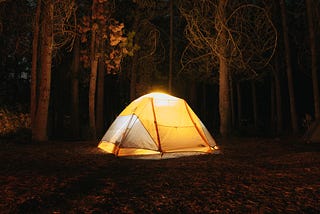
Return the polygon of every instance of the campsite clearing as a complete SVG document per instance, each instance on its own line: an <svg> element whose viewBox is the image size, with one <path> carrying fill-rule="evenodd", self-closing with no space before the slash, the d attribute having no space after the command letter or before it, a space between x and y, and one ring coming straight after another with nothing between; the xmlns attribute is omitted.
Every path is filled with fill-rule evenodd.
<svg viewBox="0 0 320 214"><path fill-rule="evenodd" d="M155 160L142 160L117 158L98 149L96 142L51 142L44 144L22 144L10 142L1 142L0 157L0 213L222 213L320 213L320 144L304 144L298 140L260 139L233 139L226 142L217 139L217 144L221 147L223 154L185 157L175 159Z"/></svg>

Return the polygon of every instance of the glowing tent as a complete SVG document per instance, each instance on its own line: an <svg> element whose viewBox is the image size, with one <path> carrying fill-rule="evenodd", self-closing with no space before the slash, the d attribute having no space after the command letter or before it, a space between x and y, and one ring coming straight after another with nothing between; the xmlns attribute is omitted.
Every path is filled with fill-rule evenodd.
<svg viewBox="0 0 320 214"><path fill-rule="evenodd" d="M185 100L176 97L161 93L151 93L140 97L129 104L120 114L111 125L100 142L98 147L109 153L112 153L117 156L143 157L156 158L165 158L190 155L212 153L218 150L215 141L200 120L188 105Z"/></svg>

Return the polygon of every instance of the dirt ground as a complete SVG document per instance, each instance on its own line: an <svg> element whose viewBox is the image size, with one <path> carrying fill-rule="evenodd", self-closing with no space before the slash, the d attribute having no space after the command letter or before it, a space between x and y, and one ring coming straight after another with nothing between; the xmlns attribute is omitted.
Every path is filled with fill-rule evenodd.
<svg viewBox="0 0 320 214"><path fill-rule="evenodd" d="M219 155L207 155L160 160L138 160L118 158L104 153L97 148L95 142L50 142L43 144L27 144L7 142L0 142L0 213L320 213L320 144L305 144L298 140L266 139L233 139L226 141L217 141L223 153Z"/></svg>

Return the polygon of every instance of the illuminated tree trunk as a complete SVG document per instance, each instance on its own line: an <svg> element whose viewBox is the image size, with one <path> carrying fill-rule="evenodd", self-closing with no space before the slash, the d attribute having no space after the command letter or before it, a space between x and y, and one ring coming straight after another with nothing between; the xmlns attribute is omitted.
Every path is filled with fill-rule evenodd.
<svg viewBox="0 0 320 214"><path fill-rule="evenodd" d="M173 47L174 43L173 38L173 17L174 13L173 6L173 1L175 0L170 0L170 43L169 60L169 70L168 87L169 93L172 93L172 84L173 66Z"/></svg>
<svg viewBox="0 0 320 214"><path fill-rule="evenodd" d="M89 92L88 99L89 107L88 105L89 117L89 130L90 138L92 139L96 139L96 127L95 108L96 82L97 78L98 60L97 47L98 47L97 43L98 39L97 32L97 26L96 22L92 28L91 36L90 55L91 67L89 85ZM98 0L93 0L92 7L92 17L96 17L97 9Z"/></svg>
<svg viewBox="0 0 320 214"><path fill-rule="evenodd" d="M227 34L224 24L226 23L225 10L227 4L227 0L220 0L218 6L218 15L219 23L216 27L219 33L220 30L219 44L218 51L219 49L219 54L218 58L219 64L219 102L220 124L220 132L223 137L227 137L229 133L230 123L230 107L229 84L228 76L229 76L227 57L226 59L227 53Z"/></svg>
<svg viewBox="0 0 320 214"><path fill-rule="evenodd" d="M104 129L104 79L105 75L104 62L102 58L99 59L98 68L98 72L97 91L97 99L96 116L96 120L97 134L99 138L102 137Z"/></svg>
<svg viewBox="0 0 320 214"><path fill-rule="evenodd" d="M229 133L229 124L230 110L229 112L230 106L229 96L228 67L227 62L225 58L220 56L219 61L219 102L220 122L220 132L223 137L227 137Z"/></svg>
<svg viewBox="0 0 320 214"><path fill-rule="evenodd" d="M96 87L97 73L98 63L98 59L95 55L97 54L93 54L93 56L91 59L91 70L90 74L89 91L89 98L88 96L89 102L89 124L90 138L95 139L96 139L96 130L95 111L95 101ZM95 32L93 32L93 36L95 39Z"/></svg>
<svg viewBox="0 0 320 214"><path fill-rule="evenodd" d="M50 1L48 1L43 14L44 18L42 25L42 42L41 46L42 50L41 57L41 69L39 85L39 95L37 105L37 110L35 115L35 119L34 130L35 128L34 137L34 141L47 141L48 139L47 133L48 117L48 112L50 96L51 74L52 55L53 47L52 20L53 22L53 3Z"/></svg>
<svg viewBox="0 0 320 214"><path fill-rule="evenodd" d="M286 13L286 9L285 2L284 0L280 0L281 13L282 17L282 21L283 33L285 48L285 49L286 71L288 80L288 85L290 104L291 124L293 132L295 135L298 131L297 117L296 110L295 101L294 88L293 81L292 66L290 52L291 52L290 48L288 32L287 18Z"/></svg>
<svg viewBox="0 0 320 214"><path fill-rule="evenodd" d="M310 45L311 55L311 61L312 79L313 89L314 105L315 117L318 121L320 118L320 109L319 90L318 82L317 67L317 60L316 45L314 27L313 21L312 10L313 5L312 4L312 0L306 0L306 5L308 22L309 32Z"/></svg>
<svg viewBox="0 0 320 214"><path fill-rule="evenodd" d="M80 40L77 36L75 42L75 43L73 51L73 66L72 70L71 89L71 102L72 109L71 113L72 133L72 137L74 138L78 138L79 132L80 131L79 120L79 75L80 55Z"/></svg>
<svg viewBox="0 0 320 214"><path fill-rule="evenodd" d="M30 98L30 110L31 124L32 136L32 140L34 140L34 134L35 130L34 128L35 122L35 118L37 99L37 93L36 95L37 89L37 73L38 53L39 33L39 27L41 8L41 0L39 0L37 4L34 26L33 43L32 61L31 80L31 84L30 88L31 88L30 94L31 92Z"/></svg>

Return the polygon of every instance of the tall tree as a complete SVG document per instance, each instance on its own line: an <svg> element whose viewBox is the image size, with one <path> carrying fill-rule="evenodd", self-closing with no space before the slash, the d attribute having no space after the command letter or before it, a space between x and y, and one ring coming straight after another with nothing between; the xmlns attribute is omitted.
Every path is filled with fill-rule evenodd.
<svg viewBox="0 0 320 214"><path fill-rule="evenodd" d="M33 105L31 108L31 113L34 118L32 126L32 137L34 141L48 141L48 120L51 86L51 74L52 60L54 51L71 43L72 43L75 33L73 24L69 25L70 17L73 17L74 3L72 0L68 1L56 1L46 0L44 1L39 1L37 6L36 17L37 17L40 10L40 17L42 17L39 27L35 27L34 40L34 51L38 52L36 46L39 45L39 51L37 55L33 57L33 66L35 66L32 70L32 78L36 83L32 82L37 86L32 85L31 93ZM40 58L40 66L37 66L37 58ZM37 30L41 35L38 41L37 37ZM37 91L33 91L35 87Z"/></svg>
<svg viewBox="0 0 320 214"><path fill-rule="evenodd" d="M96 117L97 137L101 138L104 133L104 89L105 69L105 64L103 58L101 58L100 57L98 66L97 85L97 90L96 109Z"/></svg>
<svg viewBox="0 0 320 214"><path fill-rule="evenodd" d="M41 24L41 39L42 37L41 44L41 68L39 76L39 94L38 98L36 102L37 104L34 122L33 140L38 141L47 141L48 139L47 131L48 117L48 112L50 96L51 76L51 70L53 47L53 30L52 28L53 24L53 20L54 6L52 2L48 1L44 8L43 16L43 20Z"/></svg>
<svg viewBox="0 0 320 214"><path fill-rule="evenodd" d="M33 125L34 127L35 121L36 106L37 94L36 96L37 88L37 73L38 53L39 33L39 24L40 20L41 4L41 0L39 0L37 4L37 7L34 22L33 39L32 62L31 79L31 83L30 90L31 88L30 101L30 105L31 103L30 109L31 125L31 129L34 130Z"/></svg>
<svg viewBox="0 0 320 214"><path fill-rule="evenodd" d="M102 26L99 26L98 23L93 23L91 34L90 56L90 76L88 101L89 105L88 112L89 110L89 129L90 137L93 139L97 138L96 137L96 129L95 108L95 101L96 85L97 73L99 57L99 43L102 42L101 39L102 37L99 38L98 31L99 29L102 30ZM97 15L99 7L103 7L103 5L100 5L98 0L93 0L92 5L92 20L95 22L99 16Z"/></svg>
<svg viewBox="0 0 320 214"><path fill-rule="evenodd" d="M93 0L91 8L91 17L84 16L82 20L81 31L81 41L85 43L90 40L89 52L86 50L82 50L82 55L81 59L84 63L86 67L90 67L88 104L89 126L90 139L96 139L97 135L97 122L101 125L102 120L96 121L97 111L96 113L97 104L99 104L99 110L103 109L103 80L104 80L103 75L100 76L99 87L100 85L99 98L96 97L98 72L106 72L109 74L116 74L120 69L122 58L128 55L133 55L134 48L125 35L123 31L124 27L124 24L119 22L113 18L114 6L113 2L108 0ZM98 102L97 99L102 99ZM102 115L104 113L98 112Z"/></svg>
<svg viewBox="0 0 320 214"><path fill-rule="evenodd" d="M130 76L130 100L134 100L138 96L145 93L151 88L151 78L156 72L157 59L157 54L159 47L160 33L156 26L152 22L151 20L163 13L167 14L166 5L165 6L158 1L152 0L135 0L133 5L132 22L132 26L128 29L132 32L128 36L132 42L133 50L137 52L133 56L131 61Z"/></svg>
<svg viewBox="0 0 320 214"><path fill-rule="evenodd" d="M282 116L283 118L282 111L282 102L281 89L280 70L279 65L278 58L276 55L275 60L275 68L273 71L274 82L275 92L276 100L275 98L276 108L276 133L279 134L282 132L283 126L283 121Z"/></svg>
<svg viewBox="0 0 320 214"><path fill-rule="evenodd" d="M169 59L169 70L168 85L168 89L171 94L172 90L172 83L173 69L173 65L174 61L173 57L174 39L173 41L174 36L173 32L174 22L174 7L173 9L174 0L170 0L169 5L170 3L169 9L170 7L170 42Z"/></svg>
<svg viewBox="0 0 320 214"><path fill-rule="evenodd" d="M72 136L74 138L78 138L80 129L79 108L79 81L80 73L79 69L80 65L80 40L78 34L75 39L73 50L73 61L72 65L71 86L71 106L72 110L71 112Z"/></svg>
<svg viewBox="0 0 320 214"><path fill-rule="evenodd" d="M284 0L280 0L281 16L282 19L283 37L285 48L286 71L287 75L288 85L290 104L291 125L291 127L293 132L295 133L299 132L298 131L297 115L296 110L295 95L294 91L293 74L292 70L291 53L288 28L287 19L286 5Z"/></svg>
<svg viewBox="0 0 320 214"><path fill-rule="evenodd" d="M313 86L314 109L315 115L315 117L318 121L320 118L320 109L319 88L318 79L317 68L317 59L316 42L315 35L313 13L313 9L312 11L313 5L312 0L306 0L307 18L308 22L309 36L310 43L311 59L312 82Z"/></svg>
<svg viewBox="0 0 320 214"><path fill-rule="evenodd" d="M234 70L242 71L243 75L252 76L258 75L256 71L266 66L272 57L276 44L276 31L266 10L258 5L252 4L243 4L236 1L232 1L223 0L221 1L207 0L199 2L182 1L179 6L180 11L187 21L185 33L189 43L182 55L182 69L187 70L191 65L196 64L201 68L200 63L208 64L203 71L210 72L219 70L219 102L220 124L220 132L222 136L227 136L230 131L230 107L229 80L230 72ZM202 69L197 69L199 75Z"/></svg>
<svg viewBox="0 0 320 214"><path fill-rule="evenodd" d="M138 54L136 54L132 57L132 61L130 74L130 101L133 101L135 98L136 100L136 88L138 68L138 58L139 60ZM139 32L138 34L142 17L140 6L138 3L134 11L134 17L132 27L132 29L131 29L135 35L135 37L134 39L136 44L140 44L141 37Z"/></svg>
<svg viewBox="0 0 320 214"><path fill-rule="evenodd" d="M217 41L218 47L217 52L219 64L219 102L220 124L220 132L223 137L228 136L230 127L230 111L229 78L228 80L229 74L229 68L227 58L227 56L230 50L228 43L227 29L225 28L226 20L226 14L227 0L222 0L218 3L216 19L217 21L215 26L220 35Z"/></svg>

